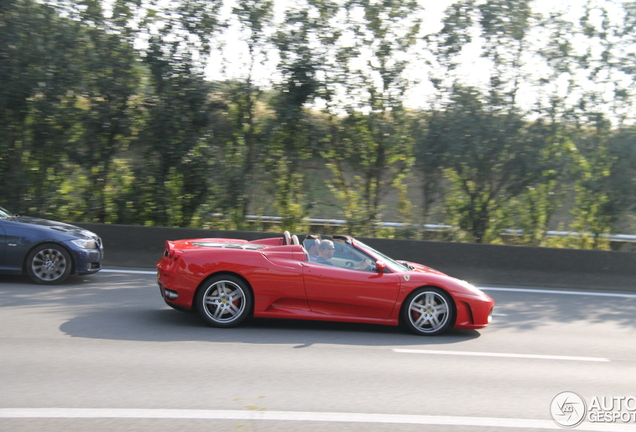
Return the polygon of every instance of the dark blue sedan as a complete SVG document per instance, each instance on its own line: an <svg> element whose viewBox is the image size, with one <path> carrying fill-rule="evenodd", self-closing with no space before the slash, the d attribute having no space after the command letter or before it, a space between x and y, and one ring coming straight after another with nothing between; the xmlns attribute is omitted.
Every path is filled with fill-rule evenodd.
<svg viewBox="0 0 636 432"><path fill-rule="evenodd" d="M95 234L82 228L64 223L30 217L15 215L0 207L0 273L11 274L26 274L35 282L41 284L58 284L62 282L71 274L83 275L95 273L101 269L101 261L103 257L103 248L101 239Z"/></svg>

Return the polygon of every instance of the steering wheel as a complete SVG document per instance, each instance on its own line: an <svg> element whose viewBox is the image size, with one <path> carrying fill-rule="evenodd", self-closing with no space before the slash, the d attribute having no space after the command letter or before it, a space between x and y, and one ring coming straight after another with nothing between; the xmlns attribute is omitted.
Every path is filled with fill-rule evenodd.
<svg viewBox="0 0 636 432"><path fill-rule="evenodd" d="M345 267L347 268L351 268L350 269L354 268L354 263L352 261L348 261L345 263Z"/></svg>
<svg viewBox="0 0 636 432"><path fill-rule="evenodd" d="M372 270L375 266L374 262L368 258L366 258L360 262L356 268L360 270L363 270L368 271Z"/></svg>
<svg viewBox="0 0 636 432"><path fill-rule="evenodd" d="M284 245L288 245L292 244L291 236L289 231L284 231L283 235L284 237Z"/></svg>

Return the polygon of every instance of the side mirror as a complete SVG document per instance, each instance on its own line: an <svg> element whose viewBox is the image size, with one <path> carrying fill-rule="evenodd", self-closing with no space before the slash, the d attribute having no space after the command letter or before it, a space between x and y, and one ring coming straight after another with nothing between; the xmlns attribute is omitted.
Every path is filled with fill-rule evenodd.
<svg viewBox="0 0 636 432"><path fill-rule="evenodd" d="M375 271L379 272L380 273L384 273L386 269L386 265L382 260L378 260L375 264Z"/></svg>

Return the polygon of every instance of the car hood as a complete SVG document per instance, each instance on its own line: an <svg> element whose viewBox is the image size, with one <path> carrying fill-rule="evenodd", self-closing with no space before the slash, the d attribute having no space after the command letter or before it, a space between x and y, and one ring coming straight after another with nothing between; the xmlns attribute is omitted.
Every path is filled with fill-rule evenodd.
<svg viewBox="0 0 636 432"><path fill-rule="evenodd" d="M413 269L412 271L416 272L432 274L447 276L449 276L444 273L439 271L421 264L410 262L405 262L410 265Z"/></svg>
<svg viewBox="0 0 636 432"><path fill-rule="evenodd" d="M82 238L98 238L98 236L90 231L84 229L73 225L61 222L26 216L16 216L9 219L14 222L24 224L33 225L34 228L39 227L44 230L49 229L75 236Z"/></svg>

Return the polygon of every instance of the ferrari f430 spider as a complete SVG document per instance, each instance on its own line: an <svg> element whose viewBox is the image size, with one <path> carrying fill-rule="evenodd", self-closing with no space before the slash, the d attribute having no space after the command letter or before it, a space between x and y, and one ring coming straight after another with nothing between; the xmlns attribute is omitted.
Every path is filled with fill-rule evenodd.
<svg viewBox="0 0 636 432"><path fill-rule="evenodd" d="M413 333L420 335L438 335L449 329L482 329L491 322L494 300L470 284L420 264L392 259L350 236L312 236L301 242L286 231L283 237L247 241L238 239L208 238L167 241L163 255L157 264L160 292L166 303L176 309L196 311L209 325L216 327L235 327L251 316L259 317L333 321L395 325L402 324Z"/></svg>

